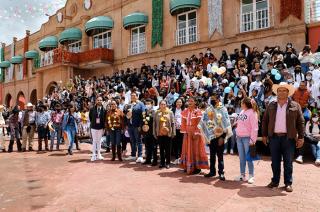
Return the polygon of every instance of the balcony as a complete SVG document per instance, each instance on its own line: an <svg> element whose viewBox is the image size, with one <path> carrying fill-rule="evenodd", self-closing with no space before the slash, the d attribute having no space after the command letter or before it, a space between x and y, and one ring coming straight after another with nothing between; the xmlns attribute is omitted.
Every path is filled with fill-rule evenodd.
<svg viewBox="0 0 320 212"><path fill-rule="evenodd" d="M108 64L112 64L114 60L114 51L110 49L102 48L93 49L85 52L76 53L70 52L61 48L58 48L41 55L40 68L47 67L58 64L74 66L74 67L83 68L97 68L96 64L99 67L103 67L103 65Z"/></svg>

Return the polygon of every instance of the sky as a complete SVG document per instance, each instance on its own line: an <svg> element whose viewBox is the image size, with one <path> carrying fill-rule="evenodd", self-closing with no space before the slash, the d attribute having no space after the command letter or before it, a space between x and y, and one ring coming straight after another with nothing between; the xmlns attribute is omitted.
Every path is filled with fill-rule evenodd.
<svg viewBox="0 0 320 212"><path fill-rule="evenodd" d="M32 34L33 33L39 30L42 24L48 20L48 16L55 14L58 9L62 8L65 4L67 0L0 0L1 11L0 16L0 43L3 42L9 45L12 43L13 37L17 37L19 40L24 38L26 30L30 30Z"/></svg>

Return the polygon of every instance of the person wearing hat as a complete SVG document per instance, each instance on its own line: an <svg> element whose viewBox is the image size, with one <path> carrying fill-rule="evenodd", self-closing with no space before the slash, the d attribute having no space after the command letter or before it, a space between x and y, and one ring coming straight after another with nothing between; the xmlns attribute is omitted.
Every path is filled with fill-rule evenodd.
<svg viewBox="0 0 320 212"><path fill-rule="evenodd" d="M3 129L5 126L5 122L4 118L2 114L4 110L4 106L2 105L0 105L0 145L1 143L0 149L1 147L0 151L1 149L4 153L6 151L5 146L5 140L3 135L4 133Z"/></svg>
<svg viewBox="0 0 320 212"><path fill-rule="evenodd" d="M26 151L26 150L27 140L28 142L28 149L29 151L33 151L33 144L34 134L36 126L36 111L34 111L34 107L32 103L28 102L26 106L28 108L27 109L21 112L21 118L20 118L22 133L22 151Z"/></svg>
<svg viewBox="0 0 320 212"><path fill-rule="evenodd" d="M10 137L10 141L9 145L8 150L9 153L13 151L14 140L16 139L17 147L17 149L20 153L22 150L20 139L19 124L19 111L18 106L15 106L13 110L12 109L12 114L10 115L8 119L9 119Z"/></svg>
<svg viewBox="0 0 320 212"><path fill-rule="evenodd" d="M303 114L300 105L296 102L288 98L292 96L295 90L293 86L283 82L272 86L273 91L277 96L277 100L269 103L269 104L265 111L262 123L262 141L266 146L269 139L269 144L271 155L272 164L271 164L273 175L271 182L268 185L269 188L278 187L281 173L281 161L283 158L284 166L284 179L285 189L288 193L293 191L292 187L293 159L295 147L301 148L304 142L304 134L305 130Z"/></svg>
<svg viewBox="0 0 320 212"><path fill-rule="evenodd" d="M48 124L50 120L50 115L46 112L46 107L44 104L40 104L39 107L38 111L36 115L36 125L38 133L38 151L42 151L42 142L44 139L45 145L45 150L48 151L49 151L48 144L48 135L47 137L48 131Z"/></svg>

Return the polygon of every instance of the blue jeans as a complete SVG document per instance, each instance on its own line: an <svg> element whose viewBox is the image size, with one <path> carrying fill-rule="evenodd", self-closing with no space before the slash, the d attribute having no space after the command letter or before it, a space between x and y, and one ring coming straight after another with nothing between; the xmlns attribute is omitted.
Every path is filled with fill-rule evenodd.
<svg viewBox="0 0 320 212"><path fill-rule="evenodd" d="M309 67L308 63L301 63L301 65L302 73L305 74L309 71Z"/></svg>
<svg viewBox="0 0 320 212"><path fill-rule="evenodd" d="M119 146L121 143L121 139L122 135L121 134L121 130L119 129L114 129L116 130L111 130L110 132L110 136L111 144L114 146Z"/></svg>
<svg viewBox="0 0 320 212"><path fill-rule="evenodd" d="M138 157L142 157L142 141L140 135L140 133L137 127L129 127L128 130L129 134L132 144L131 146L132 148L131 156L134 157L136 157L137 148L138 146Z"/></svg>
<svg viewBox="0 0 320 212"><path fill-rule="evenodd" d="M73 149L73 145L75 140L76 133L76 129L74 128L68 128L67 126L66 133L67 131L67 135L69 142L69 148L67 149L71 150Z"/></svg>
<svg viewBox="0 0 320 212"><path fill-rule="evenodd" d="M318 141L318 144L311 144L312 152L316 160L319 159L320 159L320 144Z"/></svg>
<svg viewBox="0 0 320 212"><path fill-rule="evenodd" d="M237 146L239 155L240 163L240 174L244 176L246 172L246 165L248 162L249 175L254 176L254 165L252 161L247 161L246 158L249 151L249 145L250 147L249 141L250 143L250 137L237 137Z"/></svg>
<svg viewBox="0 0 320 212"><path fill-rule="evenodd" d="M285 136L277 137L279 136L274 136L270 138L269 137L270 143L270 149L271 155L273 176L272 181L274 183L279 184L281 171L281 160L283 157L284 175L284 184L287 185L292 185L292 181L293 181L292 177L293 167L293 160L295 148L295 142L293 139L289 139Z"/></svg>
<svg viewBox="0 0 320 212"><path fill-rule="evenodd" d="M59 148L59 146L61 138L62 133L62 129L61 125L53 125L54 131L52 131L50 135L51 137L51 141L50 146L52 150L54 143L54 138L57 137L57 148Z"/></svg>

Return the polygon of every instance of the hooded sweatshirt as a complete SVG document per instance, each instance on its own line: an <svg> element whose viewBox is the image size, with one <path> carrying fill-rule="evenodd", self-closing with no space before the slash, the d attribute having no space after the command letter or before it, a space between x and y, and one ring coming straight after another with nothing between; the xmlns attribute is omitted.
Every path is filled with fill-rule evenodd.
<svg viewBox="0 0 320 212"><path fill-rule="evenodd" d="M254 143L256 142L258 134L258 118L256 113L253 109L249 109L247 110L242 110L239 115L237 119L237 123L236 134L238 137L250 137L250 141Z"/></svg>

